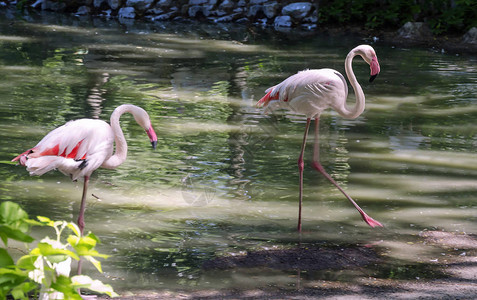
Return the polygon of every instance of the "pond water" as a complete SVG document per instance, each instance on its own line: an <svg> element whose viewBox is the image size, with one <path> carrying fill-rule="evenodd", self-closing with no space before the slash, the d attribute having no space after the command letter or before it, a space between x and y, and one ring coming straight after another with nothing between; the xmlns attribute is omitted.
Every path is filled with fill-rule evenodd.
<svg viewBox="0 0 477 300"><path fill-rule="evenodd" d="M261 287L294 288L322 280L351 281L360 276L374 276L380 278L412 278L432 276L425 264L446 254L426 247L420 237L421 232L439 230L458 233L477 233L477 174L476 133L477 57L373 43L381 66L381 73L372 84L368 83L369 66L356 57L353 69L367 97L365 112L356 120L345 120L333 111L326 111L321 118L321 161L325 168L372 217L384 224L384 228L369 228L341 193L310 167L312 140L307 147L304 180L303 234L297 234L298 169L296 164L305 125L305 117L288 113L266 115L253 106L269 87L302 69L329 67L344 73L344 57L357 44L373 42L354 37L279 33L242 27L204 24L119 24L114 21L82 19L51 15L12 18L2 15L0 19L0 199L19 202L32 217L40 215L55 219L76 220L83 183L73 182L59 172L51 172L40 177L30 177L26 169L9 162L13 157L33 146L48 132L69 120L86 117L107 120L114 108L124 103L137 104L148 111L159 138L157 150L153 151L143 131L128 114L120 120L129 145L128 161L115 170L98 169L92 176L86 213L86 229L94 232L102 241L99 252L113 255L103 263L104 275L89 269L91 276L112 284L117 291L144 289L192 289ZM216 258L231 257L268 249L291 249L295 247L355 247L363 245L374 247L388 258L386 267L378 268L376 264L360 267L360 272L345 269L312 271L283 268L258 267L203 268ZM41 236L43 232L35 228L34 235ZM354 102L354 93L350 92L349 102Z"/></svg>

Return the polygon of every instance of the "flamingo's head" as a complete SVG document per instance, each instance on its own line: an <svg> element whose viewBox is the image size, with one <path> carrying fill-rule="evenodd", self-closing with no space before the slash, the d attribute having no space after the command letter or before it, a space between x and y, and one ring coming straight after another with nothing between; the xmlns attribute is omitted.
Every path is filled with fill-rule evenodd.
<svg viewBox="0 0 477 300"><path fill-rule="evenodd" d="M370 66L371 74L370 73L371 76L369 81L371 82L376 78L380 71L380 67L375 50L370 46L368 45L361 45L355 48L357 52Z"/></svg>
<svg viewBox="0 0 477 300"><path fill-rule="evenodd" d="M147 112L143 109L139 107L131 105L127 105L135 112L133 114L134 118L139 125L145 130L150 140L153 149L156 149L157 143L157 136L152 126L150 118Z"/></svg>

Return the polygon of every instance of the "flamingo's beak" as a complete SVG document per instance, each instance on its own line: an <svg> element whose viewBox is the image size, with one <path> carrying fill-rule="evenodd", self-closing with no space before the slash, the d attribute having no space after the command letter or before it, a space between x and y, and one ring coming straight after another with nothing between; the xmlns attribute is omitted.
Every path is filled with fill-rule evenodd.
<svg viewBox="0 0 477 300"><path fill-rule="evenodd" d="M380 71L380 66L379 64L376 56L374 56L371 61L370 65L371 73L371 78L370 76L369 82L374 82L372 81L376 78Z"/></svg>
<svg viewBox="0 0 477 300"><path fill-rule="evenodd" d="M151 142L153 149L156 149L157 143L157 136L152 126L149 126L149 129L146 130L146 132Z"/></svg>

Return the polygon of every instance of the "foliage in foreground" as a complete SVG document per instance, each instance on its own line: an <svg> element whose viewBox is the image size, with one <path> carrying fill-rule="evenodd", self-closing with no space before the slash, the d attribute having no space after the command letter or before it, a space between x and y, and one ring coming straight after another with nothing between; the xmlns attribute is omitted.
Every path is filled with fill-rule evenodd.
<svg viewBox="0 0 477 300"><path fill-rule="evenodd" d="M101 265L97 258L108 258L105 255L98 253L95 247L99 240L94 234L90 233L82 237L76 224L64 221L53 221L45 217L37 217L38 221L29 219L28 215L18 204L8 201L0 204L0 237L6 248L0 248L0 299L4 299L9 295L16 299L27 299L30 294L39 295L39 299L54 299L61 296L67 299L82 299L78 291L81 287L113 297L117 295L110 286L104 284L98 280L93 280L89 276L79 275L70 277L70 273L72 260L78 260L82 258L92 263L98 271L102 272ZM28 233L32 226L48 226L54 228L56 235L56 239L45 237L27 254L18 259L16 263L7 251L9 239L30 244L35 241ZM73 233L67 237L66 241L62 241L62 236L66 228Z"/></svg>

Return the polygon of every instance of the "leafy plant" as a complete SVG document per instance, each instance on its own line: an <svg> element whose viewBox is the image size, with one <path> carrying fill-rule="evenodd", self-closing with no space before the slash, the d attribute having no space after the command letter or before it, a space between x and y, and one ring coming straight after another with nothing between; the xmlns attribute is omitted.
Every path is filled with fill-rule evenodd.
<svg viewBox="0 0 477 300"><path fill-rule="evenodd" d="M35 240L30 236L27 233L32 225L39 225L41 224L29 219L27 213L16 204L12 202L4 202L0 204L0 237L7 248L9 239L29 243L33 242ZM0 298L5 299L8 294L10 294L16 299L26 299L26 294L35 289L36 284L28 281L28 273L17 267L9 253L4 248L0 248Z"/></svg>
<svg viewBox="0 0 477 300"><path fill-rule="evenodd" d="M14 299L28 299L28 295L32 293L39 294L40 299L53 299L57 298L76 299L82 299L79 293L79 289L84 288L113 297L117 295L109 285L105 285L101 281L92 279L88 276L80 275L70 277L71 264L73 260L77 261L83 258L93 264L98 271L102 272L101 263L96 258L105 258L109 256L98 253L95 247L99 240L92 232L83 237L75 223L63 221L54 221L44 217L38 217L38 221L29 219L27 214L18 204L11 202L2 202L0 206L0 236L6 248L0 248L0 298L5 299L7 295L11 295ZM32 226L49 226L55 230L56 239L45 237L27 254L18 259L16 265L7 250L9 239L32 244L34 240L28 233ZM66 242L61 241L66 228L73 233L67 237Z"/></svg>

